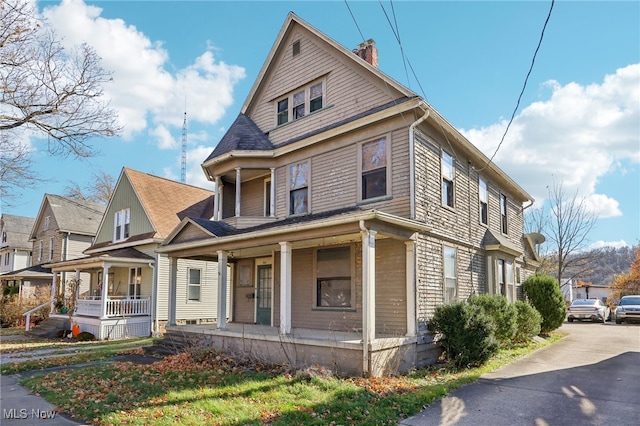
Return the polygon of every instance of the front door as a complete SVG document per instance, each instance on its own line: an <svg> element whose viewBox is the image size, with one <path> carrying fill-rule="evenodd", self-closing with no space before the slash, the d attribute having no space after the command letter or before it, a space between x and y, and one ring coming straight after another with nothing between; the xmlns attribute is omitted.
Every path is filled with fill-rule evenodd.
<svg viewBox="0 0 640 426"><path fill-rule="evenodd" d="M272 270L271 265L260 265L257 269L257 291L256 324L271 325L272 292Z"/></svg>

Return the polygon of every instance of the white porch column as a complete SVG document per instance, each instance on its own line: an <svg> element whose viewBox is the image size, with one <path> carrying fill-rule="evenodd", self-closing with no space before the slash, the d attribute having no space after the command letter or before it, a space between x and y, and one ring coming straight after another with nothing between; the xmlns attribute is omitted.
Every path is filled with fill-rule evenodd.
<svg viewBox="0 0 640 426"><path fill-rule="evenodd" d="M213 212L213 216L212 220L216 221L220 220L220 179L217 175L214 180L215 182L214 206Z"/></svg>
<svg viewBox="0 0 640 426"><path fill-rule="evenodd" d="M271 168L271 175L270 196L270 217L275 217L275 168Z"/></svg>
<svg viewBox="0 0 640 426"><path fill-rule="evenodd" d="M103 278L101 296L101 319L106 319L107 317L106 313L107 307L108 285L108 273L111 266L112 265L106 264L103 267Z"/></svg>
<svg viewBox="0 0 640 426"><path fill-rule="evenodd" d="M416 336L416 322L417 318L416 309L416 257L415 259L416 244L414 240L405 241L406 249L406 318L406 322L407 336Z"/></svg>
<svg viewBox="0 0 640 426"><path fill-rule="evenodd" d="M227 320L227 271L228 257L226 251L217 251L218 259L218 284L217 327L220 329L225 329Z"/></svg>
<svg viewBox="0 0 640 426"><path fill-rule="evenodd" d="M51 297L54 300L57 294L57 289L58 273L54 272L52 275ZM52 303L50 307L50 313L54 313L53 312L55 308L55 303Z"/></svg>
<svg viewBox="0 0 640 426"><path fill-rule="evenodd" d="M291 333L291 289L292 285L291 281L292 275L291 269L292 265L291 256L292 258L292 247L290 242L280 242L281 249L280 270L281 277L280 278L280 335L286 335Z"/></svg>
<svg viewBox="0 0 640 426"><path fill-rule="evenodd" d="M240 217L241 213L241 170L240 168L236 168L236 185L235 192L236 190L235 199L235 215L236 217Z"/></svg>
<svg viewBox="0 0 640 426"><path fill-rule="evenodd" d="M363 350L363 371L369 374L369 357L368 355L370 342L374 340L376 332L375 327L375 236L377 232L371 230L363 229L362 234L362 288L363 292L362 309L363 332L362 330Z"/></svg>
<svg viewBox="0 0 640 426"><path fill-rule="evenodd" d="M169 283L168 306L168 325L172 326L176 326L176 309L177 287L177 263L178 259L174 257L169 257Z"/></svg>

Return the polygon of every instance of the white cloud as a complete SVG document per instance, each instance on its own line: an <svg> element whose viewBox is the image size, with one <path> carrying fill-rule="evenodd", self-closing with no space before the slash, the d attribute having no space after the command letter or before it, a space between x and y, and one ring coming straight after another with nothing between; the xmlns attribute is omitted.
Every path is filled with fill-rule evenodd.
<svg viewBox="0 0 640 426"><path fill-rule="evenodd" d="M600 240L593 243L588 247L588 250L590 250L607 247L612 248L616 248L629 247L629 245L626 241L622 240L618 241L610 241L608 242Z"/></svg>
<svg viewBox="0 0 640 426"><path fill-rule="evenodd" d="M585 198L585 209L596 216L601 219L613 217L622 216L618 201L603 194L592 194Z"/></svg>
<svg viewBox="0 0 640 426"><path fill-rule="evenodd" d="M160 41L152 41L144 34L121 19L108 19L101 17L102 9L95 6L88 6L81 0L63 0L59 5L49 6L45 3L43 14L69 47L85 42L92 46L101 58L103 68L113 73L113 83L104 86L105 95L110 99L110 105L118 111L121 123L124 127L123 138L130 138L148 129L149 122L175 128L181 128L186 99L191 120L211 125L216 123L232 103L234 86L246 75L242 67L215 61L212 51L206 51L196 59L193 64L172 74L166 70L170 68L169 55Z"/></svg>
<svg viewBox="0 0 640 426"><path fill-rule="evenodd" d="M160 125L150 130L149 131L150 136L154 138L159 149L175 149L182 145L174 138L170 131L165 125Z"/></svg>
<svg viewBox="0 0 640 426"><path fill-rule="evenodd" d="M640 163L640 151L637 146L640 128L640 64L634 64L617 70L614 74L605 76L603 83L584 86L574 83L563 85L555 81L550 81L545 84L553 90L549 99L534 103L523 109L513 122L503 144L494 159L495 163L540 202L547 197L547 187L554 180L562 183L567 194L577 192L594 202L590 205L604 217L621 215L618 202L606 195L596 193L596 186L600 178L620 166L621 162ZM507 120L479 129L460 130L463 134L489 157L493 154L506 128Z"/></svg>

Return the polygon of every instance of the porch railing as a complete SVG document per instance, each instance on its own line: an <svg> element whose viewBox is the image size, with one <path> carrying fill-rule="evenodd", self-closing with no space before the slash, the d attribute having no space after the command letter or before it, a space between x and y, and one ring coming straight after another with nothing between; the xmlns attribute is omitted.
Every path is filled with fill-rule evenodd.
<svg viewBox="0 0 640 426"><path fill-rule="evenodd" d="M103 316L108 317L135 316L149 315L151 303L150 298L130 299L114 299L108 298L106 302L106 311ZM76 302L76 314L81 315L97 317L102 317L102 301L99 299L87 298L89 299L78 299Z"/></svg>

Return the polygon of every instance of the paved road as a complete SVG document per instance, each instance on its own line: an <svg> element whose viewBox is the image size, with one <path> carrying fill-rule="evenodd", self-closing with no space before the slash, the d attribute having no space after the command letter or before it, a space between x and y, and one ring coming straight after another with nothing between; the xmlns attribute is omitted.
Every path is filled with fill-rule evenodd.
<svg viewBox="0 0 640 426"><path fill-rule="evenodd" d="M570 334L553 345L544 348L494 372L482 376L478 382L460 388L415 416L404 420L399 425L408 426L439 425L446 426L479 426L524 425L547 426L600 425L633 426L640 425L640 324L565 323L560 330Z"/></svg>

